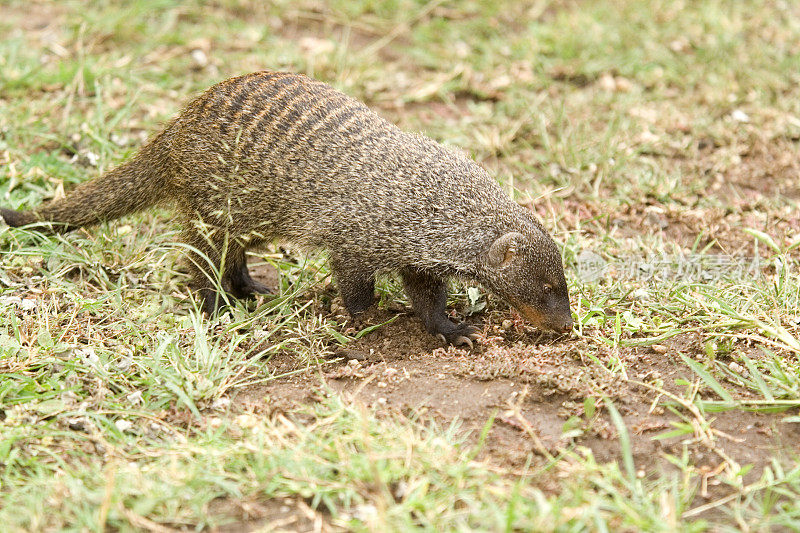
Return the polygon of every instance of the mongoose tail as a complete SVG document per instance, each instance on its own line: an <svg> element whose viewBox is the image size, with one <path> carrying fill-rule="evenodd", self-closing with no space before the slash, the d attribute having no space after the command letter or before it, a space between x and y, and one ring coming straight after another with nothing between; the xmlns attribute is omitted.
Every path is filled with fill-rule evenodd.
<svg viewBox="0 0 800 533"><path fill-rule="evenodd" d="M12 227L18 227L36 222L36 217L30 212L23 212L5 208L0 208L0 215L7 224Z"/></svg>
<svg viewBox="0 0 800 533"><path fill-rule="evenodd" d="M166 182L163 176L169 166L168 161L161 161L164 151L154 149L153 144L159 142L160 134L147 145L132 159L94 179L79 185L65 198L53 201L37 209L29 211L17 211L10 209L0 208L0 215L9 226L17 227L38 222L49 222L53 232L64 232L118 218L127 214L144 209L156 203L164 194Z"/></svg>

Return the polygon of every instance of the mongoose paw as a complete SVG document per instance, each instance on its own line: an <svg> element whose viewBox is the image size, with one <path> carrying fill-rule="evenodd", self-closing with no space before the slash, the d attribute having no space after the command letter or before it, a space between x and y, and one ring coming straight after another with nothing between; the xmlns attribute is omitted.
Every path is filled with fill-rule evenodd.
<svg viewBox="0 0 800 533"><path fill-rule="evenodd" d="M209 317L217 316L225 306L225 301L218 292L210 289L204 289L200 291L201 307L202 312Z"/></svg>
<svg viewBox="0 0 800 533"><path fill-rule="evenodd" d="M274 294L271 288L264 284L254 280L252 280L244 286L237 287L239 293L244 295L240 297L253 297L259 294L264 294L269 295Z"/></svg>
<svg viewBox="0 0 800 533"><path fill-rule="evenodd" d="M478 338L478 329L472 326L461 324L451 331L446 333L438 333L437 336L444 344L451 344L455 346L467 346L470 350L474 348L474 343Z"/></svg>

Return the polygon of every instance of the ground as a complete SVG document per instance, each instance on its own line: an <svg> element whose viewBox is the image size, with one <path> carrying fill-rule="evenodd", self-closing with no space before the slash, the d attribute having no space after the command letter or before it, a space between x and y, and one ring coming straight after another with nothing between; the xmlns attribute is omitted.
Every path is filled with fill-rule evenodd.
<svg viewBox="0 0 800 533"><path fill-rule="evenodd" d="M767 531L798 530L800 406L800 157L800 11L792 2L537 2L369 1L234 2L3 2L0 11L0 206L24 209L52 199L126 159L194 94L227 77L265 68L304 72L354 96L406 130L419 131L466 152L489 170L516 201L536 212L562 249L576 326L571 336L539 332L482 287L454 279L448 308L482 332L474 350L443 346L414 319L397 279L379 280L379 304L357 323L344 313L323 254L306 256L278 242L249 257L254 277L273 288L275 295L237 304L214 320L199 314L175 244L179 229L167 206L56 237L0 226L0 519L10 530L210 530L215 531L462 530Z"/></svg>

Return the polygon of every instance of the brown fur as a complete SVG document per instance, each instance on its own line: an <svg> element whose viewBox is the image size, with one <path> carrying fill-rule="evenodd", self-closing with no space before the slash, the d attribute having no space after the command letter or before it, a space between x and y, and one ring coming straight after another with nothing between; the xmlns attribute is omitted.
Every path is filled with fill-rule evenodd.
<svg viewBox="0 0 800 533"><path fill-rule="evenodd" d="M326 248L346 307L354 316L371 306L376 274L399 271L415 310L429 331L455 343L468 343L475 329L453 323L445 317L446 276L475 279L521 308L541 327L562 331L571 329L569 298L558 248L532 213L512 202L486 172L470 159L423 136L402 131L361 104L325 84L300 75L276 72L258 72L218 83L192 101L127 163L77 187L63 200L50 203L31 212L0 211L9 226L17 226L37 221L53 222L56 230L70 229L116 218L160 202L172 205L184 223L183 241L198 251L189 253L192 283L202 296L205 310L212 313L222 304L209 265L221 271L223 287L236 298L266 290L249 277L244 251L278 239L310 249Z"/></svg>

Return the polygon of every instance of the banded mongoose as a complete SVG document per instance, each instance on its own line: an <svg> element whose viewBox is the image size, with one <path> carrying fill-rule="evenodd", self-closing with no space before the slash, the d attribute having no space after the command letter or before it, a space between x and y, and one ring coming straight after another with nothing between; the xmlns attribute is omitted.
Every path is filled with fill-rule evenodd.
<svg viewBox="0 0 800 533"><path fill-rule="evenodd" d="M440 336L446 343L471 345L477 330L469 325L453 323L446 315L446 277L453 276L476 280L513 305L537 327L568 333L572 328L568 291L558 247L534 215L511 200L481 166L457 151L445 147L422 135L404 132L356 100L319 81L293 73L263 71L232 78L211 87L190 103L127 162L75 188L67 197L30 211L0 210L0 214L10 226L50 221L52 231L64 231L117 218L158 203L172 204L183 224L182 240L188 247L191 286L200 294L203 310L212 315L225 303L218 292L220 286L236 299L269 291L248 274L245 250L279 239L306 249L328 249L331 269L347 311L356 317L373 304L375 274L399 272L414 310L429 333ZM209 263L221 273L221 283L214 282Z"/></svg>

